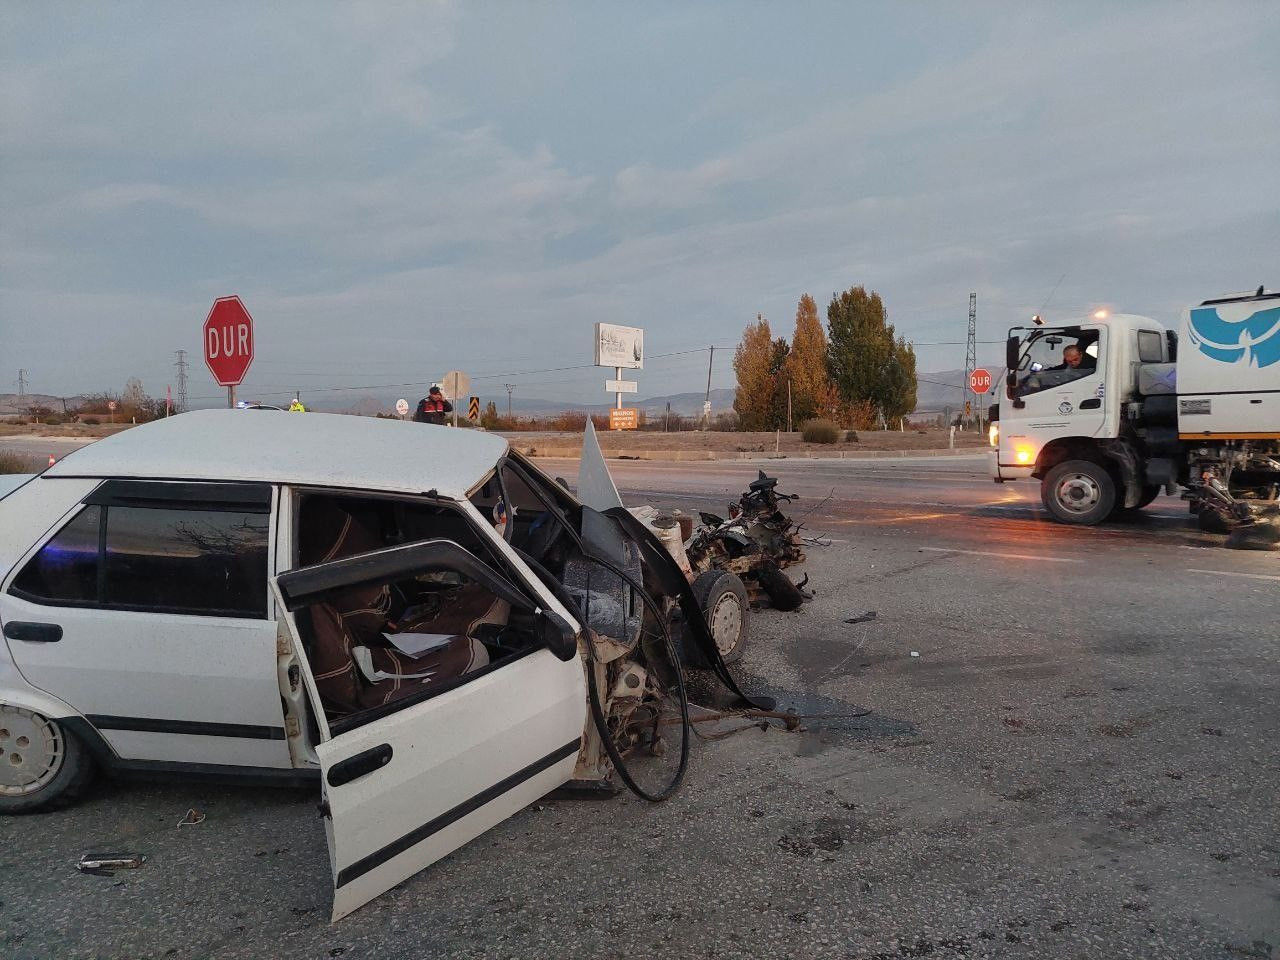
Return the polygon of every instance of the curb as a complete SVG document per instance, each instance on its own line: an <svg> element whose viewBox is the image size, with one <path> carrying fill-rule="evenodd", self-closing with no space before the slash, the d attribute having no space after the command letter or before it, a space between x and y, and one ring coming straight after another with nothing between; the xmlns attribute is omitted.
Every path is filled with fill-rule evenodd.
<svg viewBox="0 0 1280 960"><path fill-rule="evenodd" d="M828 452L806 451L775 454L764 451L684 451L640 450L625 452L604 453L607 460L633 460L679 462L698 461L737 461L797 459L802 460L848 460L917 459L982 455L988 452L988 446L953 449L898 450L880 451L850 451ZM512 444L512 449L536 459L579 459L580 448L535 447L523 447Z"/></svg>

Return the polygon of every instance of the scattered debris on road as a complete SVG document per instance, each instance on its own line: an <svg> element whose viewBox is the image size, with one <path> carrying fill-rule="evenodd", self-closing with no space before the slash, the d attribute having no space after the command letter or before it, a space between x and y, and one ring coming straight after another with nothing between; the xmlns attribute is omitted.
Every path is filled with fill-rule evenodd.
<svg viewBox="0 0 1280 960"><path fill-rule="evenodd" d="M196 810L195 808L190 808L177 823L178 828L195 825L203 823L206 818L205 814Z"/></svg>
<svg viewBox="0 0 1280 960"><path fill-rule="evenodd" d="M847 624L857 624L876 620L878 615L876 611L870 610L850 618L846 618L843 622Z"/></svg>

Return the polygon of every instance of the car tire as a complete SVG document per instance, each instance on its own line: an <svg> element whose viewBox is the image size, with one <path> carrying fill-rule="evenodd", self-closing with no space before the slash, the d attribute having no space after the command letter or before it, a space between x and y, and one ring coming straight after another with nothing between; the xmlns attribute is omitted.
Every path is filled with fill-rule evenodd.
<svg viewBox="0 0 1280 960"><path fill-rule="evenodd" d="M741 660L747 641L749 602L745 586L734 573L712 569L700 575L693 583L692 590L707 621L707 626L723 660L728 664Z"/></svg>
<svg viewBox="0 0 1280 960"><path fill-rule="evenodd" d="M771 560L766 560L755 570L755 575L762 589L768 597L772 607L781 611L792 611L799 608L804 601L804 595L792 580Z"/></svg>
<svg viewBox="0 0 1280 960"><path fill-rule="evenodd" d="M1041 481L1042 502L1048 512L1059 522L1076 525L1097 525L1110 515L1115 505L1117 488L1111 475L1100 463L1084 460L1070 460L1054 465Z"/></svg>
<svg viewBox="0 0 1280 960"><path fill-rule="evenodd" d="M0 814L25 813L74 800L91 780L94 770L93 761L83 743L65 726L34 712L16 706L0 705Z"/></svg>

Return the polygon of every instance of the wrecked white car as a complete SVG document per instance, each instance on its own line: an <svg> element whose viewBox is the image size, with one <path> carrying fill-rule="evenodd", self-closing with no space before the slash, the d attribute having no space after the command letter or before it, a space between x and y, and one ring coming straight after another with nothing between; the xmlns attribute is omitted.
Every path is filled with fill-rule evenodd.
<svg viewBox="0 0 1280 960"><path fill-rule="evenodd" d="M345 915L561 784L611 784L616 777L650 800L669 795L684 772L689 714L679 657L713 669L739 698L720 653L741 650L747 623L746 591L731 572L686 575L651 527L621 507L602 463L579 483L585 504L488 433L322 414L246 416L203 410L132 429L71 454L42 474L0 488L0 812L27 811L76 794L96 769L115 775L167 773L266 782L320 781L335 884L333 919Z"/></svg>

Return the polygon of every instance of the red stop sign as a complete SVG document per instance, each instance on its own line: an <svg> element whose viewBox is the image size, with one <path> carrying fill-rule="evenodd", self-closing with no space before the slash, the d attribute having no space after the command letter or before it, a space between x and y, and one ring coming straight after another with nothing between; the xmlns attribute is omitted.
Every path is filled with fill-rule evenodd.
<svg viewBox="0 0 1280 960"><path fill-rule="evenodd" d="M978 368L971 373L969 381L969 386L973 393L981 395L989 392L992 384L992 378L990 373L986 369Z"/></svg>
<svg viewBox="0 0 1280 960"><path fill-rule="evenodd" d="M241 383L254 357L253 334L253 320L237 295L216 299L203 326L203 345L205 362L219 386L234 386Z"/></svg>

